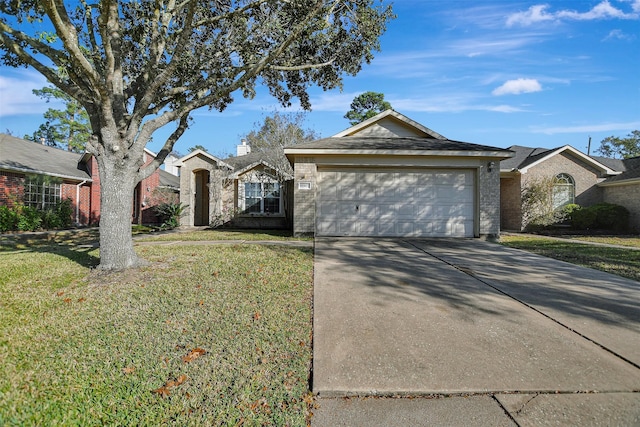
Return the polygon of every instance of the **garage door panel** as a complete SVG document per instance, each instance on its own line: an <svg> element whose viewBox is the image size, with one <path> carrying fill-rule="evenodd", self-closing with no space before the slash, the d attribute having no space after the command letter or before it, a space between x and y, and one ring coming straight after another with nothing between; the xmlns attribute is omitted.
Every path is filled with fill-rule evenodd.
<svg viewBox="0 0 640 427"><path fill-rule="evenodd" d="M393 171L320 171L318 202L317 232L322 235L381 236L451 236L470 237L474 235L475 201L475 174L473 170L435 170Z"/></svg>

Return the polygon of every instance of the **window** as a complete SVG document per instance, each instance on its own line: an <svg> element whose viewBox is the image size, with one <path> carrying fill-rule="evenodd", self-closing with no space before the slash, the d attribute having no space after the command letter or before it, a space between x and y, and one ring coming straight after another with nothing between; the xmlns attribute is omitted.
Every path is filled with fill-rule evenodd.
<svg viewBox="0 0 640 427"><path fill-rule="evenodd" d="M61 184L45 177L39 176L34 177L27 177L24 186L24 201L25 205L38 209L44 210L50 208L52 208L61 201Z"/></svg>
<svg viewBox="0 0 640 427"><path fill-rule="evenodd" d="M553 208L555 209L560 208L566 205L574 203L575 195L575 184L573 179L569 174L561 173L555 177L553 189Z"/></svg>
<svg viewBox="0 0 640 427"><path fill-rule="evenodd" d="M276 214L280 213L280 183L255 182L245 183L245 206L244 213L263 213Z"/></svg>

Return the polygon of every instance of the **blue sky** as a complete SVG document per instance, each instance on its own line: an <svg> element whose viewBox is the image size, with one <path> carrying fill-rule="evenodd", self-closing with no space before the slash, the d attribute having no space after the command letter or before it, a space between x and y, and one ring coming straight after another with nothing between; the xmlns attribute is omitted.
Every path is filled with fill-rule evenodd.
<svg viewBox="0 0 640 427"><path fill-rule="evenodd" d="M398 18L391 22L381 41L382 50L357 76L345 78L342 91L310 90L313 112L307 113L306 126L326 138L350 126L343 117L354 97L365 91L382 92L395 109L450 139L500 147L519 145L551 148L568 144L586 152L588 139L592 137L592 153L607 135L623 136L640 127L640 0L518 2L457 0L440 1L398 0L393 6ZM233 153L242 136L250 131L276 108L284 112L264 90L259 90L255 99L247 100L236 94L234 103L221 113L204 109L193 113L194 123L174 148L184 153L197 143L217 155ZM34 71L0 68L0 132L11 131L16 137L33 132L43 120L42 113L50 106L31 94L32 89L43 87L47 83ZM149 149L157 150L170 129L157 134Z"/></svg>

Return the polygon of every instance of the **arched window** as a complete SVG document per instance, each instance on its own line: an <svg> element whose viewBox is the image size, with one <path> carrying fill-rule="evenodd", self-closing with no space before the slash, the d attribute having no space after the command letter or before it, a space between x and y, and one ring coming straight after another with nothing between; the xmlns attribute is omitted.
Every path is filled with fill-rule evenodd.
<svg viewBox="0 0 640 427"><path fill-rule="evenodd" d="M569 174L561 173L555 177L553 189L553 208L555 209L560 208L568 204L573 204L575 199L575 183L573 179Z"/></svg>

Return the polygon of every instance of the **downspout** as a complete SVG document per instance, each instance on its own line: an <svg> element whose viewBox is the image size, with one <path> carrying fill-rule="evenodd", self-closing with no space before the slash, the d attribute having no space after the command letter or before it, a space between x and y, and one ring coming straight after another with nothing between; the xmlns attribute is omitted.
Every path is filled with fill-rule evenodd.
<svg viewBox="0 0 640 427"><path fill-rule="evenodd" d="M85 184L86 184L88 180L86 179L76 185L76 225L80 225L79 221L80 203L80 187Z"/></svg>

